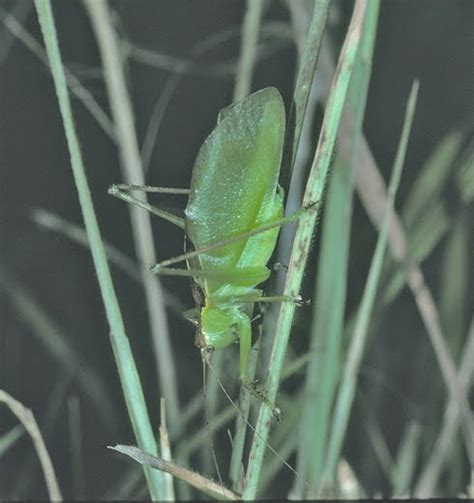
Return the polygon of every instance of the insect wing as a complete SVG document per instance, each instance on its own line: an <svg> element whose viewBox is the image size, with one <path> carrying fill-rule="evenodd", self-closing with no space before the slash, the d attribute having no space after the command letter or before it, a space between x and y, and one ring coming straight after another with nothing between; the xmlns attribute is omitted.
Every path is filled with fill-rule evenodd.
<svg viewBox="0 0 474 503"><path fill-rule="evenodd" d="M195 161L191 184L191 192L186 209L186 231L197 250L228 238L254 229L257 221L274 210L282 152L285 127L285 114L283 102L280 94L276 88L266 88L249 96L241 102L229 107L220 116L219 123L204 142ZM221 247L199 257L201 268L225 269L236 265L245 247L248 240L244 240Z"/></svg>

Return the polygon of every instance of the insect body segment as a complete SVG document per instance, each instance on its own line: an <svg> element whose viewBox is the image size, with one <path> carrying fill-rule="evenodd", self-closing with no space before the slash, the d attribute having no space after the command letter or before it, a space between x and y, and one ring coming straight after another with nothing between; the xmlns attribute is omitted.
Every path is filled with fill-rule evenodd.
<svg viewBox="0 0 474 503"><path fill-rule="evenodd" d="M267 88L253 94L221 113L216 127L202 145L194 165L189 199L185 212L185 230L197 251L283 218L283 193L278 183L285 127L285 112L281 96L275 88ZM255 288L269 277L270 271L266 266L274 250L280 229L276 227L198 255L189 261L190 268L203 271L195 279L204 294L204 305L201 311L198 341L215 348L223 348L238 340L240 344L240 370L244 374L251 343L251 324L247 311L249 299L255 299L261 296L261 291Z"/></svg>

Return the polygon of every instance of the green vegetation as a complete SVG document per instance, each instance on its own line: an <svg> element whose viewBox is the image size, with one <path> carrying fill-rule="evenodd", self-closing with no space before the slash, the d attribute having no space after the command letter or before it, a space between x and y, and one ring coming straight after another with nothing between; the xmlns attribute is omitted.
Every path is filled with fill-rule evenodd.
<svg viewBox="0 0 474 503"><path fill-rule="evenodd" d="M24 184L6 215L5 236L16 236L15 226L23 225L32 240L27 255L9 239L0 260L0 298L3 318L1 351L6 355L0 382L0 497L8 499L33 497L173 500L203 497L252 500L261 497L324 498L473 496L474 420L470 403L474 367L472 248L474 183L472 126L462 117L446 125L440 115L438 137L425 149L423 131L432 116L424 109L428 87L439 85L399 66L400 78L392 89L381 90L379 81L388 64L377 55L388 47L379 30L390 8L378 0L242 1L225 11L239 6L240 26L201 32L192 41L180 26L166 27L172 11L184 17L207 7L185 2L154 2L132 9L123 1L91 0L67 4L49 0L35 0L33 9L20 0L8 11L1 7L0 62L7 75L16 49L28 56L31 65L19 66L24 79L41 78L41 104L27 111L42 132L24 140L37 163L24 169L41 171L42 188ZM149 10L160 16L155 25L187 46L173 55L158 31L156 48L139 40L134 22ZM123 185L114 185L114 194L133 204L124 205L106 194L108 185L118 184L192 187L190 192L152 194L153 190L124 192ZM206 307L193 304L188 277L201 286ZM85 46L96 55L81 66L71 63ZM278 64L290 49L298 57L293 71ZM193 341L195 328L189 320L199 321L197 344L212 366L206 368ZM60 153L45 162L38 137ZM379 99L374 113L371 93L386 93L397 105ZM254 254L234 268L246 244ZM66 195L56 207L48 197L49 191ZM14 118L3 134L15 142ZM141 91L157 76L153 97ZM168 267L186 259L188 270ZM454 85L442 89L443 95L460 92ZM234 305L230 321L220 315ZM273 227L257 234L263 223ZM205 354L211 345L220 351Z"/></svg>

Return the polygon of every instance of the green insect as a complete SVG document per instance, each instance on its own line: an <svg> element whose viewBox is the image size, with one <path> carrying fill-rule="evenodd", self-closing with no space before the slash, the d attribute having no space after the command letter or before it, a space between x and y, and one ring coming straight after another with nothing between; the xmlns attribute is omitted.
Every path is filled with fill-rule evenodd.
<svg viewBox="0 0 474 503"><path fill-rule="evenodd" d="M251 345L251 306L256 302L298 301L302 299L282 296L264 297L258 286L269 278L271 272L267 264L275 248L281 225L297 219L302 210L287 218L283 217L283 191L278 183L285 131L285 108L278 89L270 87L258 91L220 112L217 125L204 142L195 161L184 220L133 198L119 189L132 189L153 190L153 188L129 186L112 186L109 192L127 201L140 205L183 228L194 250L156 265L152 270L161 274L187 276L194 278L193 294L196 302L197 326L196 342L204 357L215 349L222 349L238 341L240 345L240 374L244 377ZM185 259L187 263L187 270L168 267ZM170 192L172 189L156 190Z"/></svg>

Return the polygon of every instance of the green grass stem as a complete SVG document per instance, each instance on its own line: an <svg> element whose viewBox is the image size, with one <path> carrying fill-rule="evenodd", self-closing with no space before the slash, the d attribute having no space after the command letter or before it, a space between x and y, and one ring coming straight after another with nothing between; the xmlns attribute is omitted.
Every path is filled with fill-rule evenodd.
<svg viewBox="0 0 474 503"><path fill-rule="evenodd" d="M357 379L364 351L366 338L377 290L387 242L389 224L405 158L407 147L415 110L419 84L414 82L408 101L404 123L390 182L387 207L385 211L384 219L371 264L349 349L335 406L332 430L330 436L323 480L323 484L327 483L331 484L334 480L338 461L340 456L356 390Z"/></svg>
<svg viewBox="0 0 474 503"><path fill-rule="evenodd" d="M91 245L91 250L96 270L110 328L111 341L128 410L137 440L142 449L157 455L157 447L150 421L138 373L124 325L114 288L93 206L78 139L75 130L74 123L64 70L60 53L50 0L35 0L39 20L51 66L56 92L65 130L71 161L71 165L78 193L84 220ZM165 499L163 492L163 482L161 473L145 468L150 494L153 499Z"/></svg>
<svg viewBox="0 0 474 503"><path fill-rule="evenodd" d="M241 38L240 55L237 70L236 84L234 90L233 102L241 101L250 93L254 66L256 62L259 31L262 17L264 4L263 0L247 0L245 13L242 26Z"/></svg>
<svg viewBox="0 0 474 503"><path fill-rule="evenodd" d="M314 75L317 65L330 5L331 0L315 0L310 24L308 30L301 59L297 78L295 86L292 104L287 120L287 126L280 182L281 186L287 191L289 186L291 176L301 135L307 105Z"/></svg>
<svg viewBox="0 0 474 503"><path fill-rule="evenodd" d="M361 36L362 25L367 4L366 0L358 0L355 5L347 36L342 48L338 67L327 106L315 155L308 180L303 205L308 205L317 201L321 202L324 189L335 144L338 129ZM307 211L299 221L289 265L284 294L292 296L298 295L300 290L307 258L309 253L319 211ZM275 402L294 315L295 307L293 303L282 303L279 310L273 347L270 359L267 384L268 398L271 402ZM256 497L265 449L265 443L268 437L272 412L267 404L263 403L260 409L246 474L247 484L243 494L243 499L252 499Z"/></svg>
<svg viewBox="0 0 474 503"><path fill-rule="evenodd" d="M111 21L113 17L106 0L86 0L84 4L91 21L96 37L103 65L105 82L118 139L118 147L123 180L126 184L145 185L144 173L135 129L132 105L126 83L122 65L122 56L117 35ZM167 320L164 304L164 297L160 282L150 274L149 267L156 263L156 256L149 213L133 205L128 205L131 219L134 244L141 270L150 328L150 332L158 375L160 397L165 398L170 422L179 422L180 410L174 357L171 347ZM137 193L136 198L146 200L146 193Z"/></svg>
<svg viewBox="0 0 474 503"><path fill-rule="evenodd" d="M297 475L294 490L295 494L317 493L324 465L331 412L340 372L340 359L345 308L350 233L352 213L352 199L354 176L357 161L356 154L362 127L376 35L379 1L371 1L368 5L360 48L355 64L346 106L353 110L351 155L348 161L349 166L344 166L341 157L336 153L333 170L328 192L321 236L321 247L315 292L313 296L317 301L313 309L313 322L310 354L311 358L306 376L304 405L300 428L298 455Z"/></svg>
<svg viewBox="0 0 474 503"><path fill-rule="evenodd" d="M68 420L68 427L71 465L72 478L73 498L76 500L82 500L86 499L85 490L84 458L83 455L83 437L81 423L81 419L80 402L78 397L75 395L69 397L67 402Z"/></svg>

